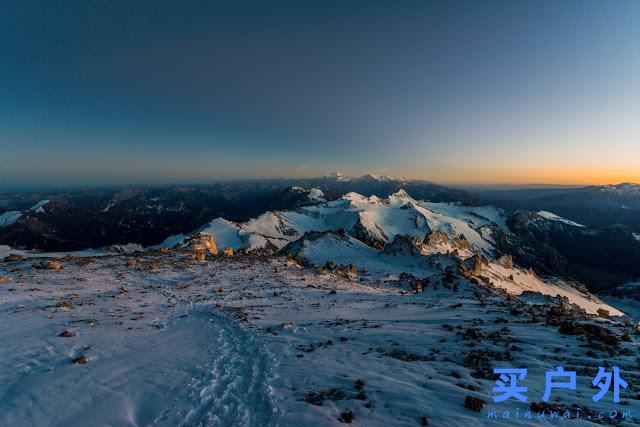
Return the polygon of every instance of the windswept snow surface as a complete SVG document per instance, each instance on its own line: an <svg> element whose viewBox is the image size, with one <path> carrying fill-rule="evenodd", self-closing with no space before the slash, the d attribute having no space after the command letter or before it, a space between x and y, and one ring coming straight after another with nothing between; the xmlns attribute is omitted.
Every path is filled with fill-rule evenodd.
<svg viewBox="0 0 640 427"><path fill-rule="evenodd" d="M242 256L197 262L185 253L135 254L136 266L127 268L121 256L65 260L61 270L35 270L29 261L0 266L0 274L12 280L0 285L0 341L11 344L0 346L0 423L3 427L101 425L128 426L341 426L340 415L351 410L358 426L417 426L425 416L433 426L470 425L513 426L516 407L522 415L531 403L540 402L545 387L545 372L558 366L577 371L577 390L553 389L551 404L573 411L572 426L594 425L585 417L614 409L637 415L640 408L637 389L640 379L636 366L637 334L607 350L585 347L584 336L559 334L558 326L545 322L545 314L558 300L541 297L528 303L496 291L491 287L458 279L447 283L446 265L436 262L415 272L431 275L424 293L414 293L393 274L386 276L359 270L356 276L304 268L291 261ZM496 378L493 368L526 367L527 404L514 400L494 404L492 397ZM630 386L620 390L621 403L613 404L611 392L596 403L591 382L602 364L620 367L620 375ZM573 320L606 328L617 337L634 329L622 323L575 314ZM548 411L546 421L517 419L518 426L564 425L565 420L549 420ZM488 402L478 413L464 406L468 395ZM487 419L487 411L511 411L512 419ZM74 364L70 360L85 355L88 364ZM76 335L66 338L57 336L66 329ZM581 408L582 419L575 420L575 408ZM637 418L622 421L622 425L637 424Z"/></svg>
<svg viewBox="0 0 640 427"><path fill-rule="evenodd" d="M105 259L77 268L70 263L43 283L29 272L24 272L35 279L29 290L3 291L0 308L0 335L4 342L12 342L0 348L0 370L3 380L0 385L0 426L73 426L100 425L133 426L151 425L174 426L249 426L268 425L273 413L267 379L270 358L257 337L237 322L200 298L183 300L175 290L187 285L176 282L183 278L166 270L161 280L138 273L129 275L119 269L122 259ZM75 364L70 361L82 355L88 359L87 365ZM69 338L57 337L65 329L76 335ZM33 288L37 284L47 290Z"/></svg>
<svg viewBox="0 0 640 427"><path fill-rule="evenodd" d="M559 216L550 212L546 211L540 211L536 213L544 218L555 221L565 223L565 224L577 227L584 227L584 225L575 222Z"/></svg>

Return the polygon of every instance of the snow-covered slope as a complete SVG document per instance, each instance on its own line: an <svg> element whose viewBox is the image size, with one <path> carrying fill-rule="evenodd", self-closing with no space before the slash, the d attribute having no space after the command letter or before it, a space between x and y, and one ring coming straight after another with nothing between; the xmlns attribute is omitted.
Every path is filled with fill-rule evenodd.
<svg viewBox="0 0 640 427"><path fill-rule="evenodd" d="M22 215L23 214L19 211L8 211L1 214L0 215L0 227L6 227L15 223L19 220Z"/></svg>
<svg viewBox="0 0 640 427"><path fill-rule="evenodd" d="M380 199L376 196L366 197L356 193L348 193L339 199L328 202L323 201L320 193L312 193L318 203L313 205L290 211L269 212L243 223L237 224L219 218L204 226L200 231L213 235L219 246L229 246L237 250L241 249L250 250L258 249L268 243L279 248L302 237L305 233L343 230L349 234L367 244L380 248L389 243L398 235L414 236L422 239L431 231L441 231L452 239L462 236L469 242L472 250L480 250L490 254L494 252L490 236L486 229L490 225L504 227L505 219L501 211L492 207L467 207L455 204L423 202L412 199L403 189L385 199ZM167 240L164 246L175 245L180 240L174 237Z"/></svg>
<svg viewBox="0 0 640 427"><path fill-rule="evenodd" d="M448 266L455 271L460 263L478 253L489 260L481 273L475 273L477 277L513 295L531 292L554 297L560 295L592 314L597 314L598 309L608 310L612 315L623 315L623 313L559 281L547 282L530 272L511 265L505 267L494 259L499 255L494 247L492 233L496 229L508 232L505 216L501 210L490 206L477 207L414 200L403 189L384 199L351 192L334 201L322 202L290 211L269 212L243 223L235 223L219 218L212 221L198 231L213 236L218 247L231 247L235 251L244 250L249 252L266 247L276 248L307 264L321 267L328 263L354 266L380 281L389 275L399 275L405 272L439 281L442 268ZM575 226L580 225L543 211L541 217ZM170 246L182 244L179 235L164 244Z"/></svg>
<svg viewBox="0 0 640 427"><path fill-rule="evenodd" d="M50 203L50 200L46 199L40 201L36 204L30 208L30 211L37 213L44 213L44 206Z"/></svg>
<svg viewBox="0 0 640 427"><path fill-rule="evenodd" d="M222 257L200 262L181 252L142 253L131 256L137 263L133 267L120 256L62 260L61 270L33 269L31 260L0 266L0 275L10 281L0 284L0 340L11 344L0 346L0 423L4 427L42 426L69 427L92 425L133 426L341 426L348 417L356 426L489 426L594 425L586 417L617 410L616 425L638 425L637 318L629 321L595 318L559 308L554 298L514 298L454 275L447 276L444 256L416 257L387 254L346 237L332 244L333 233L324 233L317 248L354 247L354 254L400 265L414 258L416 269L405 263L402 269L431 275L423 292L412 292L394 272L382 281L375 272L360 271L347 277L339 271L300 268L294 261L283 262L282 258ZM493 400L496 377L493 368L527 368L527 403L512 399L497 403ZM591 382L602 365L620 367L620 377L629 383L628 389L620 389L620 403L613 403L612 390L596 403ZM548 405L539 404L545 390L545 373L559 366L577 373L575 390L554 389ZM508 274L490 265L485 273L504 276ZM546 411L546 419L538 419L536 407ZM565 410L571 410L570 423L561 418ZM623 411L630 411L634 419L621 419ZM522 417L530 407L534 419ZM551 411L560 411L559 419L551 419ZM498 411L498 418L487 419L491 411ZM466 404L471 396L478 406ZM509 410L512 418L501 418Z"/></svg>
<svg viewBox="0 0 640 427"><path fill-rule="evenodd" d="M538 211L537 214L546 219L548 219L554 221L561 222L565 224L577 227L584 227L584 225L575 222L559 216L550 212L546 211Z"/></svg>
<svg viewBox="0 0 640 427"><path fill-rule="evenodd" d="M598 310L606 310L611 316L624 316L625 313L607 304L590 294L582 292L562 281L546 282L531 271L514 268L509 268L494 262L490 262L487 266L482 268L482 276L487 277L490 281L492 285L504 290L513 295L520 295L527 292L530 292L553 297L557 296L565 298L570 304L574 304L580 307L590 314L598 314Z"/></svg>

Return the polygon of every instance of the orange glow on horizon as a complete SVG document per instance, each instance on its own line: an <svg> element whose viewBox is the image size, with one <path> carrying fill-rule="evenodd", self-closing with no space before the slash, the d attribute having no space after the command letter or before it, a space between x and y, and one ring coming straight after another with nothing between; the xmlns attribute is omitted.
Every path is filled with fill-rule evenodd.
<svg viewBox="0 0 640 427"><path fill-rule="evenodd" d="M444 184L471 185L582 185L601 185L627 183L640 183L640 171L614 170L596 170L588 168L547 167L533 168L502 168L480 167L463 168L457 167L452 170L440 169L432 174L408 177L407 178L425 179Z"/></svg>

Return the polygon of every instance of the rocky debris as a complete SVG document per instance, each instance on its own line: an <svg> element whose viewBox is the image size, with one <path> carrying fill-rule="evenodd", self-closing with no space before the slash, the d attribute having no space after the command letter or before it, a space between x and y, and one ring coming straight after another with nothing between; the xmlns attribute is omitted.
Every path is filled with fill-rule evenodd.
<svg viewBox="0 0 640 427"><path fill-rule="evenodd" d="M39 264L41 268L45 269L54 270L60 270L61 268L61 263L57 261L51 260L46 260L44 261L43 261Z"/></svg>
<svg viewBox="0 0 640 427"><path fill-rule="evenodd" d="M503 255L498 258L496 262L503 267L508 269L512 269L514 266L513 261L513 257L510 255Z"/></svg>
<svg viewBox="0 0 640 427"><path fill-rule="evenodd" d="M10 277L6 276L0 276L0 283L8 283L12 281L12 279Z"/></svg>
<svg viewBox="0 0 640 427"><path fill-rule="evenodd" d="M444 232L440 230L434 230L427 233L423 239L423 243L430 245L436 245L441 244L450 243L450 239L448 235Z"/></svg>
<svg viewBox="0 0 640 427"><path fill-rule="evenodd" d="M206 260L206 256L205 252L197 252L195 255L195 259L201 262L207 261Z"/></svg>
<svg viewBox="0 0 640 427"><path fill-rule="evenodd" d="M419 255L421 252L421 247L422 243L420 238L415 236L400 235L396 235L391 243L386 244L384 247L384 252L387 253L396 255L400 254L413 255Z"/></svg>
<svg viewBox="0 0 640 427"><path fill-rule="evenodd" d="M340 416L339 421L345 423L351 423L355 421L355 414L351 411L343 411Z"/></svg>
<svg viewBox="0 0 640 427"><path fill-rule="evenodd" d="M331 400L335 401L345 399L346 393L342 390L338 388L333 388L329 389L316 391L312 391L306 394L304 400L308 403L312 405L319 406L323 406L325 400Z"/></svg>
<svg viewBox="0 0 640 427"><path fill-rule="evenodd" d="M57 336L61 337L66 338L74 337L75 335L74 333L68 330L66 330L62 332Z"/></svg>
<svg viewBox="0 0 640 427"><path fill-rule="evenodd" d="M435 360L434 356L432 355L427 356L415 353L402 349L395 349L388 351L380 348L376 350L381 354L388 357L407 362L424 361L431 361Z"/></svg>
<svg viewBox="0 0 640 427"><path fill-rule="evenodd" d="M225 247L223 250L222 255L226 257L232 257L234 254L234 252L232 248L230 247Z"/></svg>
<svg viewBox="0 0 640 427"><path fill-rule="evenodd" d="M486 403L484 400L477 397L472 396L468 395L465 399L465 407L471 409L472 411L479 412L483 409Z"/></svg>
<svg viewBox="0 0 640 427"><path fill-rule="evenodd" d="M610 347L617 347L620 343L620 338L614 334L611 330L605 327L590 323L585 323L581 324L568 320L564 320L559 327L559 332L564 335L584 335L591 344L594 341L598 341ZM596 348L611 352L616 350L610 348Z"/></svg>
<svg viewBox="0 0 640 427"><path fill-rule="evenodd" d="M472 349L463 361L463 366L464 366L472 370L471 376L475 378L486 379L492 379L494 376L493 370L494 366L497 361L511 361L515 359L509 350L503 352L478 349Z"/></svg>
<svg viewBox="0 0 640 427"><path fill-rule="evenodd" d="M332 272L339 276L349 280L352 280L356 276L358 272L358 267L354 264L338 265L332 261L328 261L322 268L318 269L317 273L322 274L326 272Z"/></svg>
<svg viewBox="0 0 640 427"><path fill-rule="evenodd" d="M460 274L469 280L475 276L479 278L482 276L483 268L488 265L488 259L479 250L476 254L468 258L461 263L459 269Z"/></svg>
<svg viewBox="0 0 640 427"><path fill-rule="evenodd" d="M453 246L456 250L470 250L471 248L470 244L464 235L459 236L454 238L450 238L446 232L439 230L434 230L427 233L423 239L423 243L427 245L434 246L445 244L449 244Z"/></svg>
<svg viewBox="0 0 640 427"><path fill-rule="evenodd" d="M137 263L136 259L128 258L126 259L125 260L125 265L129 267L135 267Z"/></svg>
<svg viewBox="0 0 640 427"><path fill-rule="evenodd" d="M10 253L9 255L4 257L4 262L16 262L23 261L23 256L19 254L14 253Z"/></svg>
<svg viewBox="0 0 640 427"><path fill-rule="evenodd" d="M207 254L218 255L218 251L215 240L210 234L199 232L197 232L188 237L185 242L184 247L188 250L197 253L203 253Z"/></svg>
<svg viewBox="0 0 640 427"><path fill-rule="evenodd" d="M88 363L90 361L84 356L81 356L74 358L72 361L73 364L78 364L83 365Z"/></svg>
<svg viewBox="0 0 640 427"><path fill-rule="evenodd" d="M403 287L408 287L416 293L420 293L424 291L427 287L429 283L429 277L419 278L410 273L402 272L399 277L398 284Z"/></svg>
<svg viewBox="0 0 640 427"><path fill-rule="evenodd" d="M419 421L421 426L428 426L429 424L429 419L428 417L423 415L419 417Z"/></svg>
<svg viewBox="0 0 640 427"><path fill-rule="evenodd" d="M73 310L75 307L74 302L71 300L61 300L56 303L56 307L59 308L70 310Z"/></svg>

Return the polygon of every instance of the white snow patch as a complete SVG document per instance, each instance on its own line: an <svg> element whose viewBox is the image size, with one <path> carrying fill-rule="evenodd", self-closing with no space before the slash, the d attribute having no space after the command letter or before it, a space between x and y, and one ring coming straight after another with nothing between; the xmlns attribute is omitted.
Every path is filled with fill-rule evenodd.
<svg viewBox="0 0 640 427"><path fill-rule="evenodd" d="M212 235L216 243L216 246L220 249L227 247L231 247L235 251L243 247L243 242L239 236L240 228L234 223L218 217L203 227L200 231L204 233Z"/></svg>
<svg viewBox="0 0 640 427"><path fill-rule="evenodd" d="M46 199L47 200L42 200L40 201L29 209L31 211L37 213L44 213L44 211L43 207L49 203L50 203L50 200Z"/></svg>
<svg viewBox="0 0 640 427"><path fill-rule="evenodd" d="M110 203L101 211L104 212L108 212L110 209L112 207L116 204L114 203Z"/></svg>
<svg viewBox="0 0 640 427"><path fill-rule="evenodd" d="M537 214L542 217L550 220L565 223L565 224L577 227L584 227L584 225L575 222L559 216L550 212L546 211L538 211Z"/></svg>
<svg viewBox="0 0 640 427"><path fill-rule="evenodd" d="M494 285L504 290L513 295L519 295L526 291L535 292L545 295L567 297L570 303L576 304L582 308L588 313L593 314L597 314L599 309L604 309L609 311L610 315L615 316L624 316L624 313L608 305L589 294L584 294L564 282L552 283L545 282L532 272L515 268L511 269L502 266L492 261L489 266L485 266L482 271L482 275L487 277L492 281Z"/></svg>
<svg viewBox="0 0 640 427"><path fill-rule="evenodd" d="M316 188L312 188L309 192L308 197L310 201L326 201L324 193L320 189Z"/></svg>
<svg viewBox="0 0 640 427"><path fill-rule="evenodd" d="M23 214L19 211L8 211L1 214L0 215L0 228L9 226L15 223L19 220L22 215Z"/></svg>

